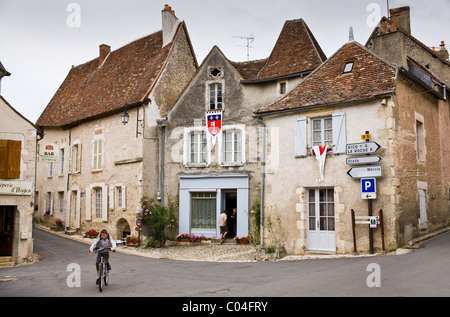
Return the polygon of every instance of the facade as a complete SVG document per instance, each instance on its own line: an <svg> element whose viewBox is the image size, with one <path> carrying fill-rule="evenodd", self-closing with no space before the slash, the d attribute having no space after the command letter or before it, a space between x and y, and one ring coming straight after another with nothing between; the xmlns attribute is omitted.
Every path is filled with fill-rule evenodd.
<svg viewBox="0 0 450 317"><path fill-rule="evenodd" d="M270 57L263 60L244 62L232 62L227 59L218 47L214 47L205 59L197 72L169 113L165 122L164 189L170 199L178 199L179 211L179 233L189 233L208 237L219 236L219 214L226 209L229 219L235 207L237 215L235 225L230 222L229 229L229 237L244 237L249 235L249 223L250 207L254 202L261 201L261 177L262 125L253 118L253 112L264 105L274 102L288 93L326 59L304 20L286 21ZM210 136L206 122L212 114L221 116L221 132L215 141ZM292 63L291 57L296 57L296 63Z"/></svg>
<svg viewBox="0 0 450 317"><path fill-rule="evenodd" d="M115 239L121 239L127 234L137 235L135 228L136 215L141 197L146 196L157 197L159 192L160 131L157 120L164 117L197 69L197 64L185 23L177 18L170 7L166 6L162 12L163 30L142 38L113 51L106 45L101 45L98 58L73 68L36 123L44 130L45 137L39 144L53 143L59 145L59 163L40 163L37 172L39 209L36 215L37 221L53 225L57 218L63 220L66 230L82 231L107 229ZM122 119L129 119L127 124L122 124Z"/></svg>
<svg viewBox="0 0 450 317"><path fill-rule="evenodd" d="M375 31L367 48L355 42L347 43L282 100L256 111L257 116L266 123L268 134L278 134L279 158L278 168L266 174L266 181L272 185L266 189L265 203L281 216L286 236L285 246L289 253L300 254L310 251L320 251L338 253L354 253L353 228L351 210L355 211L356 216L368 216L370 203L374 216L378 216L379 209L383 211L384 239L379 225L376 229L369 229L367 225L355 225L357 252L370 252L369 230L373 230L373 247L375 251L393 250L404 245L413 238L449 225L449 177L446 135L450 132L448 90L445 77L448 73L448 61L440 57L400 28L400 23L395 23L391 35ZM376 199L371 202L362 198L361 179L364 175L346 174L353 166L346 160L355 156L347 155L347 145L365 142L360 137L368 132L382 148L375 154L381 157L381 161L375 164L363 165L366 171L382 170L381 177L376 176ZM320 173L318 161L312 154L313 146L330 146L332 151L326 155L322 179ZM378 54L384 50L380 45L400 54ZM405 38L410 39L416 45L404 47ZM421 60L430 61L424 65L412 61ZM273 238L266 229L265 234L269 241ZM397 64L397 59L404 58L404 64ZM405 37L400 41L393 37Z"/></svg>
<svg viewBox="0 0 450 317"><path fill-rule="evenodd" d="M34 192L35 184L35 163L38 128L13 108L4 98L0 95L0 251L1 265L14 263L18 264L31 259L33 252L33 238L32 233L33 215L35 200Z"/></svg>

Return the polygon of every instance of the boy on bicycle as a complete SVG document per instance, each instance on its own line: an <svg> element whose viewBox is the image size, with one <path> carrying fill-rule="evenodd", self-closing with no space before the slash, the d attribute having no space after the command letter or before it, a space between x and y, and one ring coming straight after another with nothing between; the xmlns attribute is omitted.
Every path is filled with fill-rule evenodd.
<svg viewBox="0 0 450 317"><path fill-rule="evenodd" d="M114 252L117 246L114 240L108 233L107 230L103 229L100 234L100 237L92 244L90 248L90 252L93 254L94 250L98 250L97 261L96 259L97 278L99 274L99 266L101 258L101 253L103 253L104 258L107 263L107 269L111 271L111 267L109 263L109 254L107 250L110 249ZM97 279L97 285L99 282L98 277Z"/></svg>

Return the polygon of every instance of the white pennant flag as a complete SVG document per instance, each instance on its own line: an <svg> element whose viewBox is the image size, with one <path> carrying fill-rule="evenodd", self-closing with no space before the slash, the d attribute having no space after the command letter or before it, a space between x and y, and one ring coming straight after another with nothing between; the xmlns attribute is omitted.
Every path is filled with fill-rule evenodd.
<svg viewBox="0 0 450 317"><path fill-rule="evenodd" d="M315 156L318 163L321 181L323 181L324 177L324 172L325 162L327 154L327 152L331 151L331 146L327 145L325 146L313 146L312 149L313 153Z"/></svg>

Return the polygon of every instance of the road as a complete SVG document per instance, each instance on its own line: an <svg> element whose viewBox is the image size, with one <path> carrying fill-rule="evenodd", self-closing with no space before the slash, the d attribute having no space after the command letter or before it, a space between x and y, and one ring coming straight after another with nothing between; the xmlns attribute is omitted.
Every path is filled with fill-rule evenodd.
<svg viewBox="0 0 450 317"><path fill-rule="evenodd" d="M338 259L236 263L222 263L179 261L164 259L154 259L130 255L118 252L111 254L111 263L112 267L110 283L101 294L95 284L95 255L88 253L88 245L35 229L35 252L43 257L36 263L14 267L0 268L0 276L12 276L16 280L0 282L0 297L17 296L49 296L53 297L80 296L84 297L107 296L194 297L299 297L322 296L340 297L407 296L419 296L446 297L450 296L450 232L428 241L420 248L407 255L391 255ZM77 263L81 269L80 287L69 287L66 280L72 272L66 270L71 263ZM373 271L367 269L371 263L377 264L379 269L379 287L368 287L367 279L378 281L371 278Z"/></svg>

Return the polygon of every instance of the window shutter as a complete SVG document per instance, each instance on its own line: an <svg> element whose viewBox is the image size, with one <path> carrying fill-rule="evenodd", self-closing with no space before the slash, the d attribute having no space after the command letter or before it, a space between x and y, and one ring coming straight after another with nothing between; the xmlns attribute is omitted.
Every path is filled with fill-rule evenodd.
<svg viewBox="0 0 450 317"><path fill-rule="evenodd" d="M102 221L107 222L108 220L108 199L107 190L107 186L105 185L106 186L102 186Z"/></svg>
<svg viewBox="0 0 450 317"><path fill-rule="evenodd" d="M346 152L346 132L345 113L334 113L332 116L333 139L333 143L335 146L333 149L333 153L336 154L345 154Z"/></svg>
<svg viewBox="0 0 450 317"><path fill-rule="evenodd" d="M0 178L8 178L8 140L0 140Z"/></svg>
<svg viewBox="0 0 450 317"><path fill-rule="evenodd" d="M98 140L98 155L97 160L98 160L97 164L97 168L100 169L102 169L103 165L103 140L99 139L101 140Z"/></svg>
<svg viewBox="0 0 450 317"><path fill-rule="evenodd" d="M297 118L295 123L294 136L295 140L294 148L295 154L294 152L295 157L306 157L307 153L307 148L306 150L307 142L307 121L306 117L301 117L303 118Z"/></svg>
<svg viewBox="0 0 450 317"><path fill-rule="evenodd" d="M75 172L81 172L81 158L82 148L82 144L78 144L76 145L77 147L76 159L75 166Z"/></svg>
<svg viewBox="0 0 450 317"><path fill-rule="evenodd" d="M91 209L92 205L91 196L91 189L92 188L88 187L86 189L86 220L90 221L91 219L92 221L91 214Z"/></svg>
<svg viewBox="0 0 450 317"><path fill-rule="evenodd" d="M126 210L126 186L122 186L122 210Z"/></svg>
<svg viewBox="0 0 450 317"><path fill-rule="evenodd" d="M75 224L77 229L79 229L81 226L81 191L79 190L77 190L77 195L75 209L76 207L76 218L75 220L76 224Z"/></svg>
<svg viewBox="0 0 450 317"><path fill-rule="evenodd" d="M110 185L109 188L109 208L110 210L114 210L114 193L115 189L113 185Z"/></svg>
<svg viewBox="0 0 450 317"><path fill-rule="evenodd" d="M44 206L43 213L44 215L47 209L47 198L48 194L46 193L44 193Z"/></svg>
<svg viewBox="0 0 450 317"><path fill-rule="evenodd" d="M51 192L50 195L50 215L53 215L54 201L54 192Z"/></svg>
<svg viewBox="0 0 450 317"><path fill-rule="evenodd" d="M8 178L13 179L19 179L20 177L21 152L21 141L17 141L9 140L8 143Z"/></svg>
<svg viewBox="0 0 450 317"><path fill-rule="evenodd" d="M97 170L98 169L97 166L98 148L98 140L94 140L93 143L93 170Z"/></svg>
<svg viewBox="0 0 450 317"><path fill-rule="evenodd" d="M70 227L70 215L71 201L71 197L72 195L70 191L67 191L66 197L67 197L66 203L65 220L65 226L66 228Z"/></svg>

